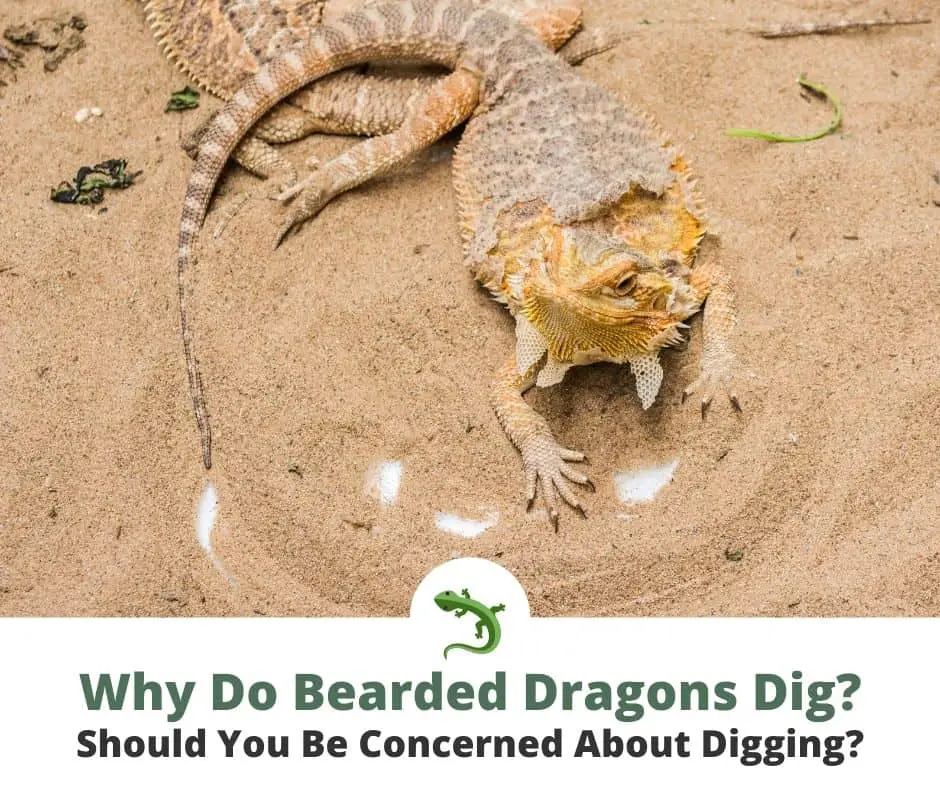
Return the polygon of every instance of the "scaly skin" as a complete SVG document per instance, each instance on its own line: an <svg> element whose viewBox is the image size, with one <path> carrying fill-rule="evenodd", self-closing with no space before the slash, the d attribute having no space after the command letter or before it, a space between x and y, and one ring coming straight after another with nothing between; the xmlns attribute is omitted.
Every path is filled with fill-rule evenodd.
<svg viewBox="0 0 940 788"><path fill-rule="evenodd" d="M167 55L200 87L227 100L247 78L256 73L263 63L308 39L321 22L328 0L142 0L148 24ZM233 151L233 158L250 171L262 177L280 176L289 185L297 179L291 164L270 144L291 142L313 133L347 134L365 136L388 133L400 127L415 106L440 79L433 76L362 73L354 69L331 75L301 90L274 109L253 128L252 134ZM564 57L575 63L612 45L610 36L582 35L570 40L580 22L581 0L563 0L563 8L577 10L566 23L546 29L545 43L555 50L567 42ZM542 24L541 10L558 0L475 0L526 23ZM186 136L182 147L194 156L205 125Z"/></svg>
<svg viewBox="0 0 940 788"><path fill-rule="evenodd" d="M737 404L733 387L734 358L729 342L735 320L734 293L729 277L716 263L692 267L705 228L704 214L687 163L646 117L633 112L550 53L535 34L507 17L459 0L402 0L375 5L316 31L306 46L273 59L240 89L209 125L190 179L181 222L179 256L181 307L185 292L185 275L211 194L226 159L243 135L268 109L301 86L350 65L374 59L422 59L452 70L415 108L414 114L396 132L360 143L317 173L304 194L316 207L337 194L401 163L471 115L454 158L454 178L465 255L472 274L516 317L517 350L495 378L492 403L507 434L522 455L530 506L540 488L551 522L558 524L558 496L583 513L574 485L589 485L589 479L570 465L583 459L582 453L559 446L545 421L521 397L527 387L557 384L571 366L605 361L632 364L644 407L655 398L661 378L658 351L681 341L686 320L705 305L702 375L689 389L703 388L702 410L720 388ZM201 387L183 309L183 325L190 384L208 468L210 440ZM303 210L287 224L306 217Z"/></svg>
<svg viewBox="0 0 940 788"><path fill-rule="evenodd" d="M468 613L475 615L478 619L476 623L476 638L482 640L484 628L487 633L487 641L481 646L475 646L458 642L450 644L445 648L443 653L446 660L449 652L455 649L465 650L473 653L482 654L491 652L498 646L501 636L501 627L496 614L505 610L505 604L500 604L490 607L472 598L467 588L463 589L460 595L448 590L436 595L435 602L439 608L447 612L454 612L456 617L460 618Z"/></svg>

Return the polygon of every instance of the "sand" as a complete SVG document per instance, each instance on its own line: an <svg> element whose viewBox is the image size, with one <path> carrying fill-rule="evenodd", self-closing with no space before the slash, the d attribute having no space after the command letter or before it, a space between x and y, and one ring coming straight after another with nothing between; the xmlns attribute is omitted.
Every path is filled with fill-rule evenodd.
<svg viewBox="0 0 940 788"><path fill-rule="evenodd" d="M179 342L174 257L179 213L190 165L177 142L217 101L188 114L164 114L163 105L186 81L157 49L136 1L6 0L0 13L2 27L69 7L87 12L86 47L47 74L34 50L0 94L0 149L5 197L0 224L0 615L403 615L423 574L454 555L477 555L506 565L528 590L535 615L643 616L662 615L908 616L940 613L940 275L940 24L765 42L746 30L763 23L877 16L882 5L858 2L588 2L587 23L624 25L630 39L582 67L592 78L657 118L695 162L719 237L703 253L719 256L738 283L741 415L717 401L705 421L680 392L698 373L702 324L696 318L689 347L664 354L666 379L657 404L643 413L627 369L604 365L574 370L563 384L530 397L564 444L587 452L597 492L586 496L588 520L567 511L556 535L540 510L524 513L521 463L490 411L486 381L514 345L510 317L474 284L461 259L449 165L452 140L437 145L406 172L340 198L275 253L270 250L279 211L260 182L232 166L223 179L207 223L209 231L246 194L253 195L216 242L205 232L191 307L215 433L215 465L208 474L202 468ZM48 190L83 164L123 157L142 179L95 207L54 204ZM801 72L832 89L846 106L843 131L810 144L784 145L728 138L725 128L744 125L795 132L824 126L831 114L823 102L802 100L795 82ZM650 501L627 505L615 494L617 474L677 461L672 479ZM211 559L196 538L196 506L209 478L219 496ZM370 470L383 461L400 462L400 484L394 504L366 491ZM294 163L339 152L350 140L317 138L287 149ZM475 539L440 530L438 514L489 523ZM924 10L927 3L883 3L899 16ZM100 106L104 116L76 123L77 110Z"/></svg>

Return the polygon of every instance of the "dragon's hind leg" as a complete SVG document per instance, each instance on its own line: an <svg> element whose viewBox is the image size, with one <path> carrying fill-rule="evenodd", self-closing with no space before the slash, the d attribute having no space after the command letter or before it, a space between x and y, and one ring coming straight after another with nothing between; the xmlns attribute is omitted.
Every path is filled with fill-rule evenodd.
<svg viewBox="0 0 940 788"><path fill-rule="evenodd" d="M253 174L265 179L277 177L282 184L290 184L296 181L296 172L288 160L269 143L288 141L289 135L279 138L277 134L265 134L263 127L260 134L257 130L245 137L233 152L232 157L236 162ZM271 111L258 125L269 123L275 128L284 129L303 121L303 112L293 107L282 105ZM215 119L215 112L210 115L197 127L184 136L181 146L190 158L196 158L206 130ZM296 139L305 135L301 134L291 139Z"/></svg>
<svg viewBox="0 0 940 788"><path fill-rule="evenodd" d="M334 197L381 175L391 172L409 161L415 153L426 148L465 121L477 105L480 85L479 76L462 68L437 82L397 131L360 142L345 153L333 159L281 194L280 199L286 200L298 195L277 239L278 244L291 228L315 215Z"/></svg>

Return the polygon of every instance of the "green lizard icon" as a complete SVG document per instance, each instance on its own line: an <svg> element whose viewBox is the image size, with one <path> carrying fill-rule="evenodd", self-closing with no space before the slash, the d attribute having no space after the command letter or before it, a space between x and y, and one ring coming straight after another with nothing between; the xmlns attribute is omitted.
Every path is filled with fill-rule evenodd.
<svg viewBox="0 0 940 788"><path fill-rule="evenodd" d="M475 646L458 642L450 644L444 649L445 660L452 649L461 649L480 654L491 652L497 647L501 636L501 628L496 614L505 610L505 604L500 604L490 607L472 598L468 590L463 588L461 596L450 590L435 595L435 603L446 612L454 611L458 618L469 612L477 616L476 629L476 635L478 639L483 637L483 629L487 629L488 637L487 642L480 646Z"/></svg>

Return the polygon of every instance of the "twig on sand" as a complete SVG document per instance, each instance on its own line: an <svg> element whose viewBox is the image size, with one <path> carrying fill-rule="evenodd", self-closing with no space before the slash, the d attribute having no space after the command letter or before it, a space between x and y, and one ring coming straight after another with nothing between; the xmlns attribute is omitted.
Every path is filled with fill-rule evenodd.
<svg viewBox="0 0 940 788"><path fill-rule="evenodd" d="M757 35L769 39L813 35L837 34L879 27L925 24L931 23L932 19L921 17L901 19L894 19L888 18L862 21L844 20L829 22L788 23L774 25L753 31Z"/></svg>
<svg viewBox="0 0 940 788"><path fill-rule="evenodd" d="M817 95L828 100L834 109L834 116L832 121L825 127L809 134L798 136L790 136L753 129L732 128L727 130L725 134L734 137L756 138L776 142L786 142L791 143L812 141L833 133L840 127L842 120L842 107L838 99L827 90L824 86L808 82L802 74L798 79L800 86Z"/></svg>

